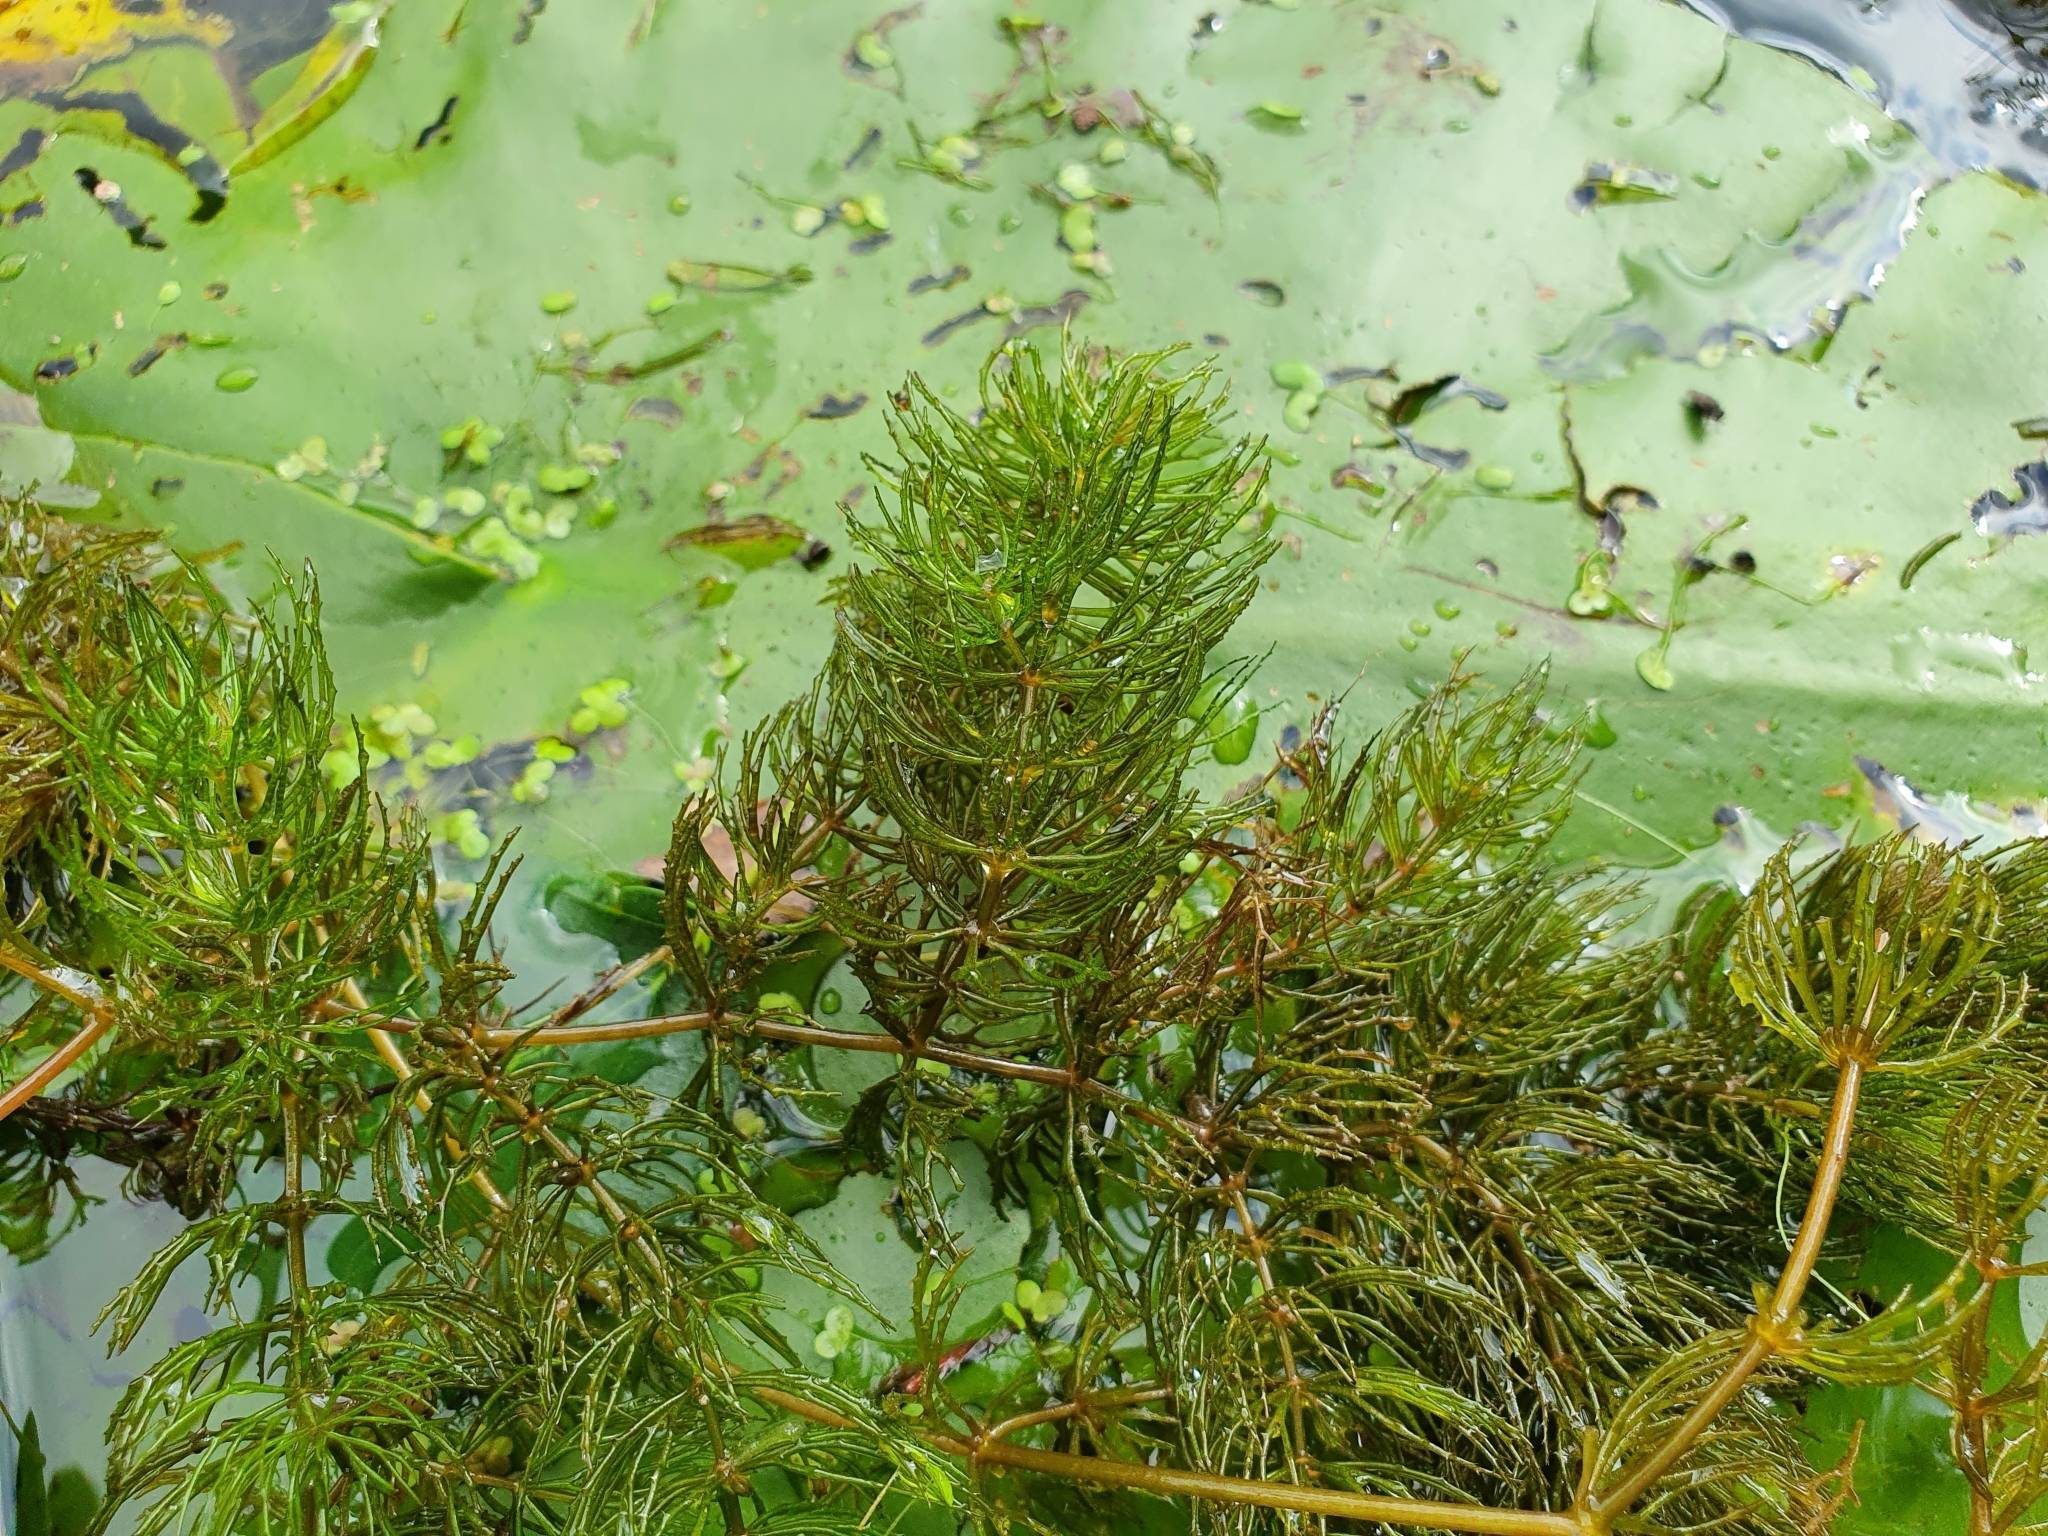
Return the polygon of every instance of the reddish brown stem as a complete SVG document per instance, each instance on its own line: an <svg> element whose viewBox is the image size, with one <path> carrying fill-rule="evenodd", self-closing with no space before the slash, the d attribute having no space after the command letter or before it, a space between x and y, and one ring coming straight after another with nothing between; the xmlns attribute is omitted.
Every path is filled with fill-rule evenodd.
<svg viewBox="0 0 2048 1536"><path fill-rule="evenodd" d="M37 1096L81 1058L114 1026L115 1012L106 1000L71 984L62 977L16 954L0 949L0 965L33 982L44 991L71 1003L86 1015L86 1021L74 1035L0 1095L0 1120L4 1120L22 1105Z"/></svg>

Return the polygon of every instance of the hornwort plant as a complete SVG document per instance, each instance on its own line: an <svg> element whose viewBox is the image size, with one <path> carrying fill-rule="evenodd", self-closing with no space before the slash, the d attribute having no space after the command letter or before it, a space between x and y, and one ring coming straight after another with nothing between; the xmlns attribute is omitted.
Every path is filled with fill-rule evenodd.
<svg viewBox="0 0 2048 1536"><path fill-rule="evenodd" d="M508 869L496 858L465 917L442 918L419 820L321 772L335 723L310 579L252 619L147 544L10 514L0 647L6 897L0 961L15 980L0 1106L15 1247L46 1244L77 1152L114 1159L190 1219L102 1317L111 1347L127 1347L181 1264L203 1261L218 1326L143 1369L112 1416L106 1509L148 1533L1093 1530L1787 1533L1824 1531L1849 1493L1849 1467L1810 1464L1794 1411L1813 1382L1918 1383L1950 1405L1972 1536L2041 1528L2048 1345L2002 1352L1989 1321L2048 1170L2039 978L2048 964L2048 855L1941 850L1890 837L1807 862L1781 852L1749 895L1701 894L1668 937L1640 937L1623 891L1560 867L1548 845L1573 792L1575 744L1544 719L1540 675L1492 693L1461 676L1350 753L1327 718L1235 799L1209 804L1186 782L1245 667L1210 668L1271 549L1255 531L1259 450L1229 443L1204 371L1069 351L1055 373L1020 349L997 358L972 422L914 383L897 399L879 512L851 532L859 562L836 586L837 638L816 685L757 730L675 819L659 941L551 1012L514 1005L489 932ZM806 1178L878 1174L892 1192L873 1236L915 1251L908 1294L864 1297L805 1234L763 1110L812 1124ZM970 1295L961 1159L972 1147L1033 1231L1016 1301ZM1857 1299L1827 1281L1883 1222L1901 1225L1952 1261L1927 1294ZM659 1097L590 1070L593 1045L662 1037L685 1069ZM784 983L836 961L866 988L860 1027L813 1018ZM322 1277L308 1239L353 1218L385 1260L373 1283ZM837 1338L806 1351L777 1316L791 1285L837 1293ZM820 1069L844 1052L881 1064L872 1087L839 1095ZM611 1017L651 983L664 1012Z"/></svg>

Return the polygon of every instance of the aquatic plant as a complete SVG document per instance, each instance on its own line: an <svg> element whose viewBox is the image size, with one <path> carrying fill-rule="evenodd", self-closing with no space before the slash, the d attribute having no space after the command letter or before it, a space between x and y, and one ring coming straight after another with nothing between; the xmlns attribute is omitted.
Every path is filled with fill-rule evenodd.
<svg viewBox="0 0 2048 1536"><path fill-rule="evenodd" d="M1851 1471L1811 1465L1788 1410L1812 1381L1923 1382L1953 1404L1975 1535L2027 1527L2041 1493L2042 1348L2000 1359L1988 1322L2048 1167L2048 1081L2033 983L2048 966L2048 858L1872 841L1808 863L1782 852L1749 895L1702 894L1668 938L1639 934L1626 891L1561 866L1550 845L1574 790L1576 743L1545 711L1542 675L1495 692L1462 675L1352 750L1334 708L1227 798L1189 787L1250 667L1212 661L1259 582L1261 452L1232 442L1204 370L1072 351L1054 372L1023 347L998 354L972 420L912 382L894 400L894 451L835 594L838 638L817 684L754 732L675 817L658 942L552 1010L520 1003L490 936L510 865L496 857L466 914L442 918L420 820L320 771L335 725L310 576L249 619L141 544L13 517L0 658L7 881L0 956L24 1000L6 1035L5 1170L19 1245L46 1243L75 1151L114 1156L190 1217L103 1317L113 1347L131 1344L181 1264L203 1261L218 1326L144 1368L114 1414L105 1522L126 1510L144 1531L601 1531L1076 1530L1152 1519L1219 1532L1369 1528L1586 1536L1623 1530L1824 1531ZM907 1295L866 1296L801 1225L767 1129L821 1123L807 1168L886 1181L874 1236L917 1255ZM1031 1260L999 1304L969 1286L968 1155L992 1168L992 1199L1032 1216ZM1926 1294L1865 1298L1832 1283L1878 1221L1901 1223L1951 1261ZM667 1039L687 1070L659 1096L589 1069L592 1046ZM790 987L835 962L866 989L861 1027L815 1019ZM308 1237L352 1221L370 1236L375 1277L322 1277ZM776 1300L809 1285L841 1303L808 1352L793 1343ZM886 1070L851 1097L820 1080L835 1052L880 1058ZM612 1016L653 982L661 1012Z"/></svg>

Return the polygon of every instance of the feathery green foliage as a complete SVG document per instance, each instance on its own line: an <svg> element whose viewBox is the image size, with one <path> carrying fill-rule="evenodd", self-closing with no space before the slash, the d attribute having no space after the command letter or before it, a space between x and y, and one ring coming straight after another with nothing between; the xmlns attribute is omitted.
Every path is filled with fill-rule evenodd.
<svg viewBox="0 0 2048 1536"><path fill-rule="evenodd" d="M1070 350L1055 373L1021 347L997 356L972 422L911 383L838 606L838 639L817 685L761 727L677 815L665 882L666 942L550 1014L513 1006L489 940L501 865L459 922L437 916L423 829L318 772L334 724L310 578L248 620L139 547L16 519L0 659L8 907L0 954L31 998L7 1040L10 1083L85 1039L79 1068L0 1124L22 1247L45 1241L72 1151L117 1155L192 1218L103 1320L115 1347L132 1340L180 1263L205 1262L220 1326L147 1368L114 1416L109 1503L149 1532L806 1531L1106 1528L1177 1498L1204 1532L1431 1527L1539 1536L1703 1529L1766 1536L1826 1530L1847 1474L1810 1466L1787 1408L1811 1380L1923 1383L1957 1406L1957 1455L1989 1534L2037 1519L2042 1355L1998 1360L1986 1323L2048 1169L2039 980L2048 966L2048 856L1873 842L1813 862L1782 852L1751 894L1698 897L1670 937L1640 932L1626 891L1561 868L1548 845L1572 795L1577 744L1545 714L1541 675L1494 694L1461 677L1352 751L1335 712L1221 805L1188 787L1245 665L1213 660L1258 582L1260 451L1228 440L1205 372ZM798 1218L789 1174L881 1176L892 1193L874 1235L916 1255L905 1295L863 1295ZM1822 1279L1883 1220L1900 1221L1955 1261L1943 1287L1866 1306ZM971 1284L970 1160L1033 1228L1014 1299ZM687 1053L681 1084L657 1096L590 1072L590 1045L666 1036ZM785 984L838 962L866 989L861 1027L810 1018ZM356 1221L385 1260L373 1284L316 1274L307 1237ZM832 1294L848 1320L825 1348L796 1347L781 1300ZM869 1088L842 1095L821 1066L837 1051L884 1062ZM656 983L662 1013L606 1017L629 983ZM809 1127L764 1145L747 1126Z"/></svg>

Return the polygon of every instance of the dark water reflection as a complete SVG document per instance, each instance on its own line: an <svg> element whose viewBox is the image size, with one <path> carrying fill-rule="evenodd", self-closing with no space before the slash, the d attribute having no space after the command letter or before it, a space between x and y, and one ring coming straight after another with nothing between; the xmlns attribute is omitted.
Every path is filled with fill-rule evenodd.
<svg viewBox="0 0 2048 1536"><path fill-rule="evenodd" d="M2048 187L2048 4L2040 0L1685 0L1689 6L1746 38L1801 55L1867 93L1916 133L1950 171L1990 168L2034 187Z"/></svg>

